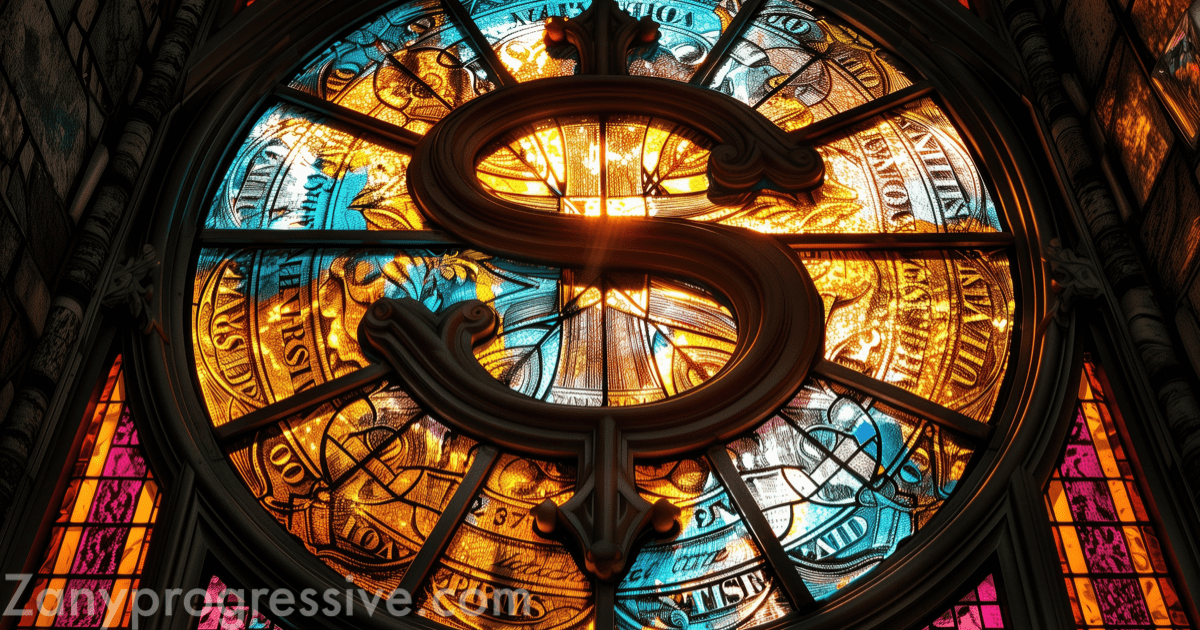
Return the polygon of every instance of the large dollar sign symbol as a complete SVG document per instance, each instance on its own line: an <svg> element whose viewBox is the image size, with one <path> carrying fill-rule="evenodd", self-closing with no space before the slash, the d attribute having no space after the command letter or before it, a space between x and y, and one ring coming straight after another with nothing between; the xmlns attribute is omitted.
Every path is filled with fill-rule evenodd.
<svg viewBox="0 0 1200 630"><path fill-rule="evenodd" d="M497 315L481 302L467 302L437 318L413 300L380 300L362 321L358 338L368 352L392 364L414 396L436 414L469 433L516 450L545 457L578 457L581 472L575 496L561 507L548 500L534 511L539 531L566 529L581 547L587 569L602 580L612 580L622 572L636 538L649 526L664 534L672 529L679 510L663 499L653 505L640 497L632 480L633 457L668 457L714 445L754 426L781 407L799 386L823 347L823 307L814 285L795 254L778 240L733 227L675 219L577 216L540 212L490 195L478 181L475 166L496 138L550 116L640 115L665 119L691 129L714 142L708 165L709 199L718 204L745 201L764 188L793 193L812 189L821 183L824 169L816 150L794 145L783 132L739 103L718 93L669 81L579 75L512 86L455 110L425 137L409 167L411 191L432 221L466 242L493 254L564 268L588 269L592 273L631 271L679 276L710 286L725 298L738 324L738 341L724 369L704 384L662 401L627 407L571 407L536 400L514 392L490 375L470 351L496 331Z"/></svg>

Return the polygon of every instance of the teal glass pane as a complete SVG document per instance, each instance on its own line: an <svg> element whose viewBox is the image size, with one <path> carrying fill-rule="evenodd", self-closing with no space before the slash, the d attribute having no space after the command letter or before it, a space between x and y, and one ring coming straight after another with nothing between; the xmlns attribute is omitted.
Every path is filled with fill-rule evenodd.
<svg viewBox="0 0 1200 630"><path fill-rule="evenodd" d="M837 20L818 13L815 9L795 0L768 0L720 65L709 86L754 107L785 129L794 130L911 85L911 73L880 48Z"/></svg>
<svg viewBox="0 0 1200 630"><path fill-rule="evenodd" d="M361 27L316 56L291 82L292 87L418 133L423 133L452 109L494 87L485 65L437 0L418 0L400 5Z"/></svg>
<svg viewBox="0 0 1200 630"><path fill-rule="evenodd" d="M697 68L707 57L714 45L728 26L742 5L741 0L678 0L638 1L622 0L618 4L635 18L649 16L659 24L661 36L656 45L637 49L630 58L629 73L633 75L660 77L684 82L689 81Z"/></svg>
<svg viewBox="0 0 1200 630"><path fill-rule="evenodd" d="M635 467L636 482L643 497L652 502L664 498L681 508L681 531L673 539L648 542L639 552L633 565L617 587L617 627L623 629L664 628L728 629L754 627L780 618L793 611L779 588L729 495L704 458Z"/></svg>
<svg viewBox="0 0 1200 630"><path fill-rule="evenodd" d="M410 155L369 142L359 131L348 131L307 110L289 105L274 105L256 123L229 167L214 199L205 225L209 228L232 229L318 229L341 230L383 229L404 230L425 228L425 223L408 191L406 171Z"/></svg>
<svg viewBox="0 0 1200 630"><path fill-rule="evenodd" d="M564 45L548 49L544 40L544 27L549 18L557 16L571 18L580 14L587 6L587 2L542 0L506 2L493 0L466 0L464 4L501 61L514 78L520 81L575 74L578 70L578 53L574 46Z"/></svg>
<svg viewBox="0 0 1200 630"><path fill-rule="evenodd" d="M855 581L896 551L898 545L928 523L953 492L974 452L935 424L889 408L812 378L789 405L750 436L728 444L728 452L813 596L818 600L828 599L839 589Z"/></svg>

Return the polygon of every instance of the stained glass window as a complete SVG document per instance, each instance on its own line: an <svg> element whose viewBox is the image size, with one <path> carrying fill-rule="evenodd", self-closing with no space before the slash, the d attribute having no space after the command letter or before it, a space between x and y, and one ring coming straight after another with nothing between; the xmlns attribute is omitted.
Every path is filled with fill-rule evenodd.
<svg viewBox="0 0 1200 630"><path fill-rule="evenodd" d="M1126 454L1127 443L1119 432L1107 394L1096 365L1087 360L1080 385L1079 398L1068 436L1066 450L1047 487L1045 500L1059 554L1059 558L1077 627L1083 629L1153 627L1181 629L1190 627L1162 549L1156 525L1151 520L1152 505L1142 493L1136 472Z"/></svg>
<svg viewBox="0 0 1200 630"><path fill-rule="evenodd" d="M790 0L615 2L627 17L657 22L657 40L629 44L622 81L691 90L722 99L778 140L812 147L825 165L824 181L810 191L786 192L764 185L736 204L712 201L713 164L729 151L712 132L671 114L589 110L586 95L568 111L512 112L521 119L472 148L470 180L455 184L522 211L522 221L673 222L779 247L809 279L823 316L824 353L747 427L724 435L714 448L651 458L634 453L618 472L625 503L667 504L679 511L672 531L639 538L622 570L602 580L570 536L542 535L538 516L595 492L595 458L562 459L538 443L510 445L438 407L381 361L359 327L380 299L411 299L434 321L475 300L495 315L495 327L472 347L472 369L507 394L577 412L659 409L721 382L754 332L729 296L682 265L672 271L630 263L552 264L463 237L431 210L431 182L446 175L422 160L455 115L524 89L571 90L589 57L586 44L547 40L547 24L584 17L589 2L419 0L395 6L313 56L298 75L286 78L236 141L204 218L194 259L191 322L197 381L211 424L229 461L261 507L326 565L368 590L412 589L414 610L432 623L458 628L744 628L784 622L831 599L879 566L935 519L987 443L1018 326L1010 234L985 176L941 100L913 69L827 11ZM983 620L994 618L986 582L975 592ZM510 593L503 606L483 606L476 593ZM511 612L529 605L533 619Z"/></svg>
<svg viewBox="0 0 1200 630"><path fill-rule="evenodd" d="M58 515L52 525L44 557L35 574L32 593L25 608L30 614L21 618L20 627L61 628L127 627L130 622L132 592L138 587L160 501L159 488L149 468L126 399L122 357L118 356L112 365L98 399L91 410L79 456L74 465Z"/></svg>
<svg viewBox="0 0 1200 630"><path fill-rule="evenodd" d="M943 628L958 630L980 630L1005 628L998 589L993 575L987 575L979 585L964 595L957 603L922 630L932 630Z"/></svg>

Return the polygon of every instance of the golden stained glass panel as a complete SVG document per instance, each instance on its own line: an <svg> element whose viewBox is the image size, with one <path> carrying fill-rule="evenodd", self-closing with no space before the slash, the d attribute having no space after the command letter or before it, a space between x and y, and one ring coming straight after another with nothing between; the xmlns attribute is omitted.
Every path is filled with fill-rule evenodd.
<svg viewBox="0 0 1200 630"><path fill-rule="evenodd" d="M1007 255L1002 252L950 252L940 255L923 254L831 252L804 256L804 262L824 302L826 314L825 356L829 359L984 422L991 418L1009 356L1015 305Z"/></svg>
<svg viewBox="0 0 1200 630"><path fill-rule="evenodd" d="M591 627L594 611L593 586L562 543L539 536L535 531L530 510L548 498L561 506L574 493L576 469L572 466L502 454L495 463L482 491L475 499L463 524L458 527L420 597L418 614L461 630L490 630L517 626L534 630L584 630ZM504 591L514 591L523 588L528 594L501 596ZM482 593L490 594L486 601L474 601Z"/></svg>

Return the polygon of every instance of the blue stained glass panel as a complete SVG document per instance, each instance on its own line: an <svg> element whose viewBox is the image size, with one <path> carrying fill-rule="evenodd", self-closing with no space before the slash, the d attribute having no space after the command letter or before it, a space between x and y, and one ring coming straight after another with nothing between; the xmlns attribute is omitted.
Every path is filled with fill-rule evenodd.
<svg viewBox="0 0 1200 630"><path fill-rule="evenodd" d="M205 227L227 229L317 229L340 230L386 229L403 230L427 227L407 189L407 167L411 156L367 140L361 132L344 131L321 116L293 105L274 105L257 121L230 165L210 209Z"/></svg>
<svg viewBox="0 0 1200 630"><path fill-rule="evenodd" d="M895 552L899 544L926 524L953 492L973 452L935 424L868 402L863 398L813 378L782 412L748 437L729 444L728 452L814 598L822 601L859 578Z"/></svg>

